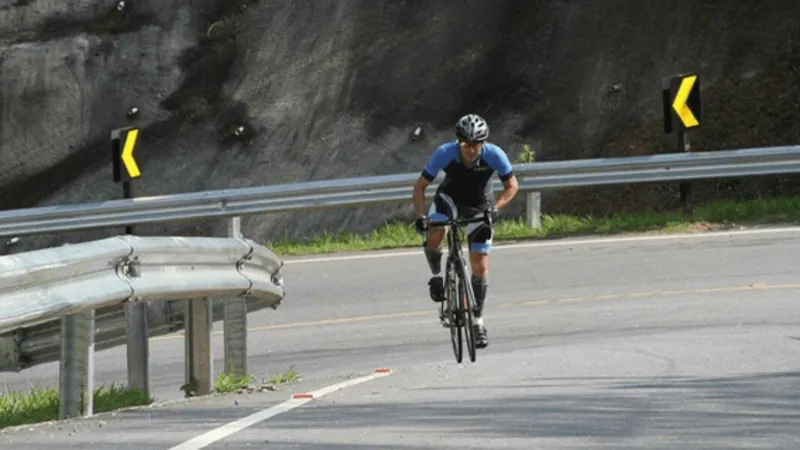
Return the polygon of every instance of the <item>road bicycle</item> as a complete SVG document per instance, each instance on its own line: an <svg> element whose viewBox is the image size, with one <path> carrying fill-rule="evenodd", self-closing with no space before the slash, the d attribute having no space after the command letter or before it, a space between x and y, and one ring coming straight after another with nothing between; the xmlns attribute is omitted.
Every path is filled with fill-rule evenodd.
<svg viewBox="0 0 800 450"><path fill-rule="evenodd" d="M462 248L462 244L465 240L462 226L472 223L483 222L491 226L491 218L486 213L471 218L441 221L429 221L428 228L443 227L449 227L450 231L447 234L448 257L447 257L444 283L446 300L440 303L440 319L445 327L449 328L456 362L461 363L463 359L463 344L466 343L471 363L476 361L476 339L473 326L473 312L476 307L475 295L472 287L470 267L465 258Z"/></svg>

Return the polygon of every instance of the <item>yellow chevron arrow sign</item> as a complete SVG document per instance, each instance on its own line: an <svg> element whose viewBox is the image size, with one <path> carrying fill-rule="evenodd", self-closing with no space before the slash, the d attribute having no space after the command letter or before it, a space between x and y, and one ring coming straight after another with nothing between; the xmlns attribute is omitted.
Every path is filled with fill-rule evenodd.
<svg viewBox="0 0 800 450"><path fill-rule="evenodd" d="M112 163L112 178L114 183L124 182L126 185L131 181L141 176L141 171L135 157L135 152L140 130L135 127L118 128L111 131Z"/></svg>
<svg viewBox="0 0 800 450"><path fill-rule="evenodd" d="M697 75L690 75L673 80L677 83L677 91L674 96L671 106L684 128L692 128L700 125L699 118L700 108L699 91L699 87L697 83Z"/></svg>
<svg viewBox="0 0 800 450"><path fill-rule="evenodd" d="M686 128L699 125L699 123L687 104L688 98L696 81L697 77L698 76L694 75L681 80L678 92L673 103L673 108L680 118Z"/></svg>
<svg viewBox="0 0 800 450"><path fill-rule="evenodd" d="M139 130L134 128L128 131L121 156L122 161L131 179L139 177L141 173L137 163L133 155L138 136Z"/></svg>

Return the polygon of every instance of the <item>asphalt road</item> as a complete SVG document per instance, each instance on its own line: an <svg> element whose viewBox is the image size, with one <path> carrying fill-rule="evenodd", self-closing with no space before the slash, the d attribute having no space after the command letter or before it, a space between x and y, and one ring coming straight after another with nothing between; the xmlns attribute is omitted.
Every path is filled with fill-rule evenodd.
<svg viewBox="0 0 800 450"><path fill-rule="evenodd" d="M209 397L77 421L24 427L0 433L2 449L31 449L58 443L58 448L121 448L168 449L224 424L282 403L294 392L307 392L388 366L392 374L330 393L209 443L209 449L249 448L404 449L431 448L694 448L798 448L800 444L800 364L796 358L800 345L800 267L800 230L640 240L582 240L497 248L491 259L491 283L486 316L491 342L474 363L455 364L447 331L438 325L434 304L427 297L427 269L421 252L415 250L287 262L286 272L287 302L277 310L250 315L249 370L262 378L293 365L303 378L298 384L265 393ZM181 398L183 340L175 336L151 340L153 394L168 401ZM122 347L97 354L98 382L125 381L125 351ZM18 374L2 374L0 382L16 387L31 380L55 380L58 366L48 365ZM215 335L218 369L221 365L221 335Z"/></svg>

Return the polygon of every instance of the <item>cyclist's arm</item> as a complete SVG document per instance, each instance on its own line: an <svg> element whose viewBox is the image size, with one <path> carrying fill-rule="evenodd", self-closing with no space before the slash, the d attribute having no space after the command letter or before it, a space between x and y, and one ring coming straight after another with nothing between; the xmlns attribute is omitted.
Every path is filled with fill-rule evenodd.
<svg viewBox="0 0 800 450"><path fill-rule="evenodd" d="M424 206L425 200L424 195L425 189L432 183L422 174L417 180L414 186L413 195L413 208L415 217L419 217L423 215L424 210Z"/></svg>
<svg viewBox="0 0 800 450"><path fill-rule="evenodd" d="M413 193L413 208L415 216L418 217L424 214L424 204L425 200L424 195L425 190L437 176L440 170L444 169L451 158L443 144L435 150L420 174L414 186Z"/></svg>
<svg viewBox="0 0 800 450"><path fill-rule="evenodd" d="M515 175L511 174L510 176L503 180L504 191L500 194L496 200L495 205L495 209L500 210L506 207L509 202L514 198L518 190L518 182Z"/></svg>
<svg viewBox="0 0 800 450"><path fill-rule="evenodd" d="M502 182L505 190L499 195L495 202L495 209L500 210L506 207L510 201L514 198L518 190L518 182L513 172L513 168L505 152L500 147L494 146L491 152L488 153L486 159L488 164L496 171L499 178Z"/></svg>

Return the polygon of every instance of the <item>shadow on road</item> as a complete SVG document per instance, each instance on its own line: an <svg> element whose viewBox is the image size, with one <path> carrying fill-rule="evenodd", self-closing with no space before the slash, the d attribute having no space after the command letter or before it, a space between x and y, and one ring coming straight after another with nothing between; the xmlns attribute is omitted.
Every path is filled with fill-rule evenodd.
<svg viewBox="0 0 800 450"><path fill-rule="evenodd" d="M642 378L557 378L529 380L519 385L484 385L425 388L403 390L399 396L409 401L391 401L398 396L397 391L375 393L368 401L352 403L348 394L332 403L328 397L256 425L253 429L268 428L273 433L307 430L315 432L353 430L353 435L382 433L410 433L423 440L439 435L457 434L482 439L583 438L618 447L625 443L648 441L648 448L686 448L701 449L741 447L746 440L750 445L765 440L784 443L800 441L800 371L719 378L652 377ZM237 410L238 415L210 408L174 411L169 409L153 410L151 420L164 420L176 424L197 425L214 417L242 416L252 411ZM415 448L413 443L403 443L411 446L369 447L374 448ZM310 442L306 448L316 448ZM337 448L326 443L325 448Z"/></svg>
<svg viewBox="0 0 800 450"><path fill-rule="evenodd" d="M668 378L617 380L574 380L573 385L560 379L563 387L548 386L543 393L537 393L538 385L495 387L489 386L472 388L487 393L505 390L519 390L520 394L477 398L476 392L466 393L466 400L437 401L437 394L421 395L422 403L390 403L380 402L345 405L330 405L298 411L292 417L299 420L281 420L281 427L327 427L334 416L337 429L379 426L397 426L435 434L443 429L466 429L479 436L530 437L626 437L644 436L664 437L744 439L763 437L791 436L800 440L800 373L786 373L730 378ZM462 388L453 388L449 398L456 394Z"/></svg>

